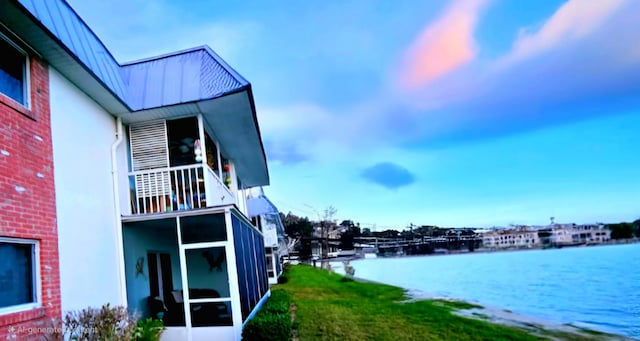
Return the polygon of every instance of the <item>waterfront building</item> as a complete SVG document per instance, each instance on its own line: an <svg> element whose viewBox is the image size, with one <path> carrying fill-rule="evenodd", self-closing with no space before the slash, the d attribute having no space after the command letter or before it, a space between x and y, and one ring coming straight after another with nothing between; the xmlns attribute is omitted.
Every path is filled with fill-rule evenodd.
<svg viewBox="0 0 640 341"><path fill-rule="evenodd" d="M493 249L525 248L532 248L540 245L540 240L537 231L529 229L525 227L520 227L516 229L502 230L496 230L483 233L482 238L483 247Z"/></svg>
<svg viewBox="0 0 640 341"><path fill-rule="evenodd" d="M9 0L0 2L0 141L0 189L3 194L0 226L0 339L42 339L44 328L59 325L63 312L104 305L123 305L142 318L152 316L162 318L167 326L165 340L240 340L242 328L269 295L268 277L263 234L248 218L247 189L269 185L268 170L256 114L251 84L206 46L121 64L65 0Z"/></svg>
<svg viewBox="0 0 640 341"><path fill-rule="evenodd" d="M284 230L284 226L277 208L266 196L261 188L259 193L250 197L247 201L247 205L249 216L253 222L263 234L264 238L266 257L267 271L270 284L277 284L278 278L282 273L283 270L282 265L283 259L289 255L289 243Z"/></svg>
<svg viewBox="0 0 640 341"><path fill-rule="evenodd" d="M587 244L596 244L605 243L611 240L611 231L602 224L556 224L548 226L520 226L510 229L495 229L491 231L482 233L483 247L491 249L526 248L543 247L557 247Z"/></svg>
<svg viewBox="0 0 640 341"><path fill-rule="evenodd" d="M611 240L611 231L602 224L579 224L581 225L572 224L571 226L555 227L552 228L552 236L551 241L557 246L606 243Z"/></svg>

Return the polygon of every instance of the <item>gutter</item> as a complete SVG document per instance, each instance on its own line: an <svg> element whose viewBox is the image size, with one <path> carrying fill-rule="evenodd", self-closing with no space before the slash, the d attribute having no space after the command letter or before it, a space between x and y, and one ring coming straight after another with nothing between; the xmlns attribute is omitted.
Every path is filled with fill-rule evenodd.
<svg viewBox="0 0 640 341"><path fill-rule="evenodd" d="M116 237L116 245L115 245L118 258L118 278L120 286L121 302L123 306L127 306L126 284L123 245L122 220L118 184L117 155L117 149L123 141L123 127L122 120L119 116L116 120L116 139L111 147L111 159L112 171L111 169L114 200L115 227Z"/></svg>

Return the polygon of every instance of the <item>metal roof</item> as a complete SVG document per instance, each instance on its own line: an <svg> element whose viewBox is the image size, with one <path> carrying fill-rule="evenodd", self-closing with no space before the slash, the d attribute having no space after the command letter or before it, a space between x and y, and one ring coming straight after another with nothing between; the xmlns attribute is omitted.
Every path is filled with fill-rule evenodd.
<svg viewBox="0 0 640 341"><path fill-rule="evenodd" d="M0 0L0 23L10 31L14 32L23 43L42 57L89 96L115 116L122 117L125 123L144 120L153 116L169 118L202 113L211 121L225 123L213 123L211 128L225 128L221 140L240 161L238 176L244 176L247 186L267 185L269 181L265 154L260 135L250 83L240 75L207 46L203 46L143 60L119 64L98 37L65 0ZM225 102L235 104L235 108L224 108L225 117L220 117L222 113L209 110L219 109L221 105L212 105L211 100L239 93L244 95ZM248 137L238 146L228 146L237 142L233 132Z"/></svg>
<svg viewBox="0 0 640 341"><path fill-rule="evenodd" d="M204 46L150 59L125 64L122 68L122 74L129 89L126 101L133 110L141 110L220 97L246 87L249 83L224 63L220 63L221 59L208 47Z"/></svg>
<svg viewBox="0 0 640 341"><path fill-rule="evenodd" d="M249 217L263 216L272 221L276 225L276 229L279 236L284 236L285 232L283 223L280 217L279 211L275 205L263 194L261 194L256 197L249 198L247 201L247 208Z"/></svg>
<svg viewBox="0 0 640 341"><path fill-rule="evenodd" d="M127 87L122 78L120 66L108 50L86 24L75 12L66 1L36 0L17 0L26 9L56 38L88 68L115 94L122 99L126 98Z"/></svg>
<svg viewBox="0 0 640 341"><path fill-rule="evenodd" d="M15 0L20 4L57 40L80 62L132 111L215 98L241 89L250 84L208 47L204 46L120 65L97 36L65 0Z"/></svg>

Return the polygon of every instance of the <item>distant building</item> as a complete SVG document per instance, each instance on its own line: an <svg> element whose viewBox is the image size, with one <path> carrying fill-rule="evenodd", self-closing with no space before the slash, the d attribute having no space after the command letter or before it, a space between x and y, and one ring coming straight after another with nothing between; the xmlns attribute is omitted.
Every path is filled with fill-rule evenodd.
<svg viewBox="0 0 640 341"><path fill-rule="evenodd" d="M520 226L518 229L508 230L498 230L485 233L482 235L483 246L487 248L499 249L520 248L530 248L540 246L540 241L537 231L528 229Z"/></svg>
<svg viewBox="0 0 640 341"><path fill-rule="evenodd" d="M280 275L282 274L282 258L288 255L288 239L285 235L284 226L277 208L264 194L261 189L259 194L248 199L247 204L249 215L255 225L258 226L264 237L266 257L267 269L270 284L276 284Z"/></svg>
<svg viewBox="0 0 640 341"><path fill-rule="evenodd" d="M483 247L493 249L527 248L542 247L557 247L587 244L594 244L605 243L611 240L611 231L602 224L584 224L580 225L572 223L570 224L555 224L548 226L518 226L511 229L496 229L482 234Z"/></svg>

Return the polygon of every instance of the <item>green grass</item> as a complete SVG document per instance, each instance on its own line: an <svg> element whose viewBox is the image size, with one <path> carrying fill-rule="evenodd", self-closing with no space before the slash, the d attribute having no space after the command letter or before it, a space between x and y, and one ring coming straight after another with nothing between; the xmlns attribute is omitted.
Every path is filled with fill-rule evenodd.
<svg viewBox="0 0 640 341"><path fill-rule="evenodd" d="M452 310L476 308L477 306L462 302L442 300L427 300L409 301L403 289L396 287L374 283L355 281L344 281L342 276L308 266L299 265L291 267L286 275L287 281L271 288L273 291L284 290L289 293L296 308L295 312L297 333L300 341L313 340L476 340L540 340L546 337L533 335L521 329L494 324L476 319L463 317L453 314Z"/></svg>
<svg viewBox="0 0 640 341"><path fill-rule="evenodd" d="M476 304L472 304L467 302L454 300L436 299L430 301L456 310L478 309L483 308L482 306Z"/></svg>

